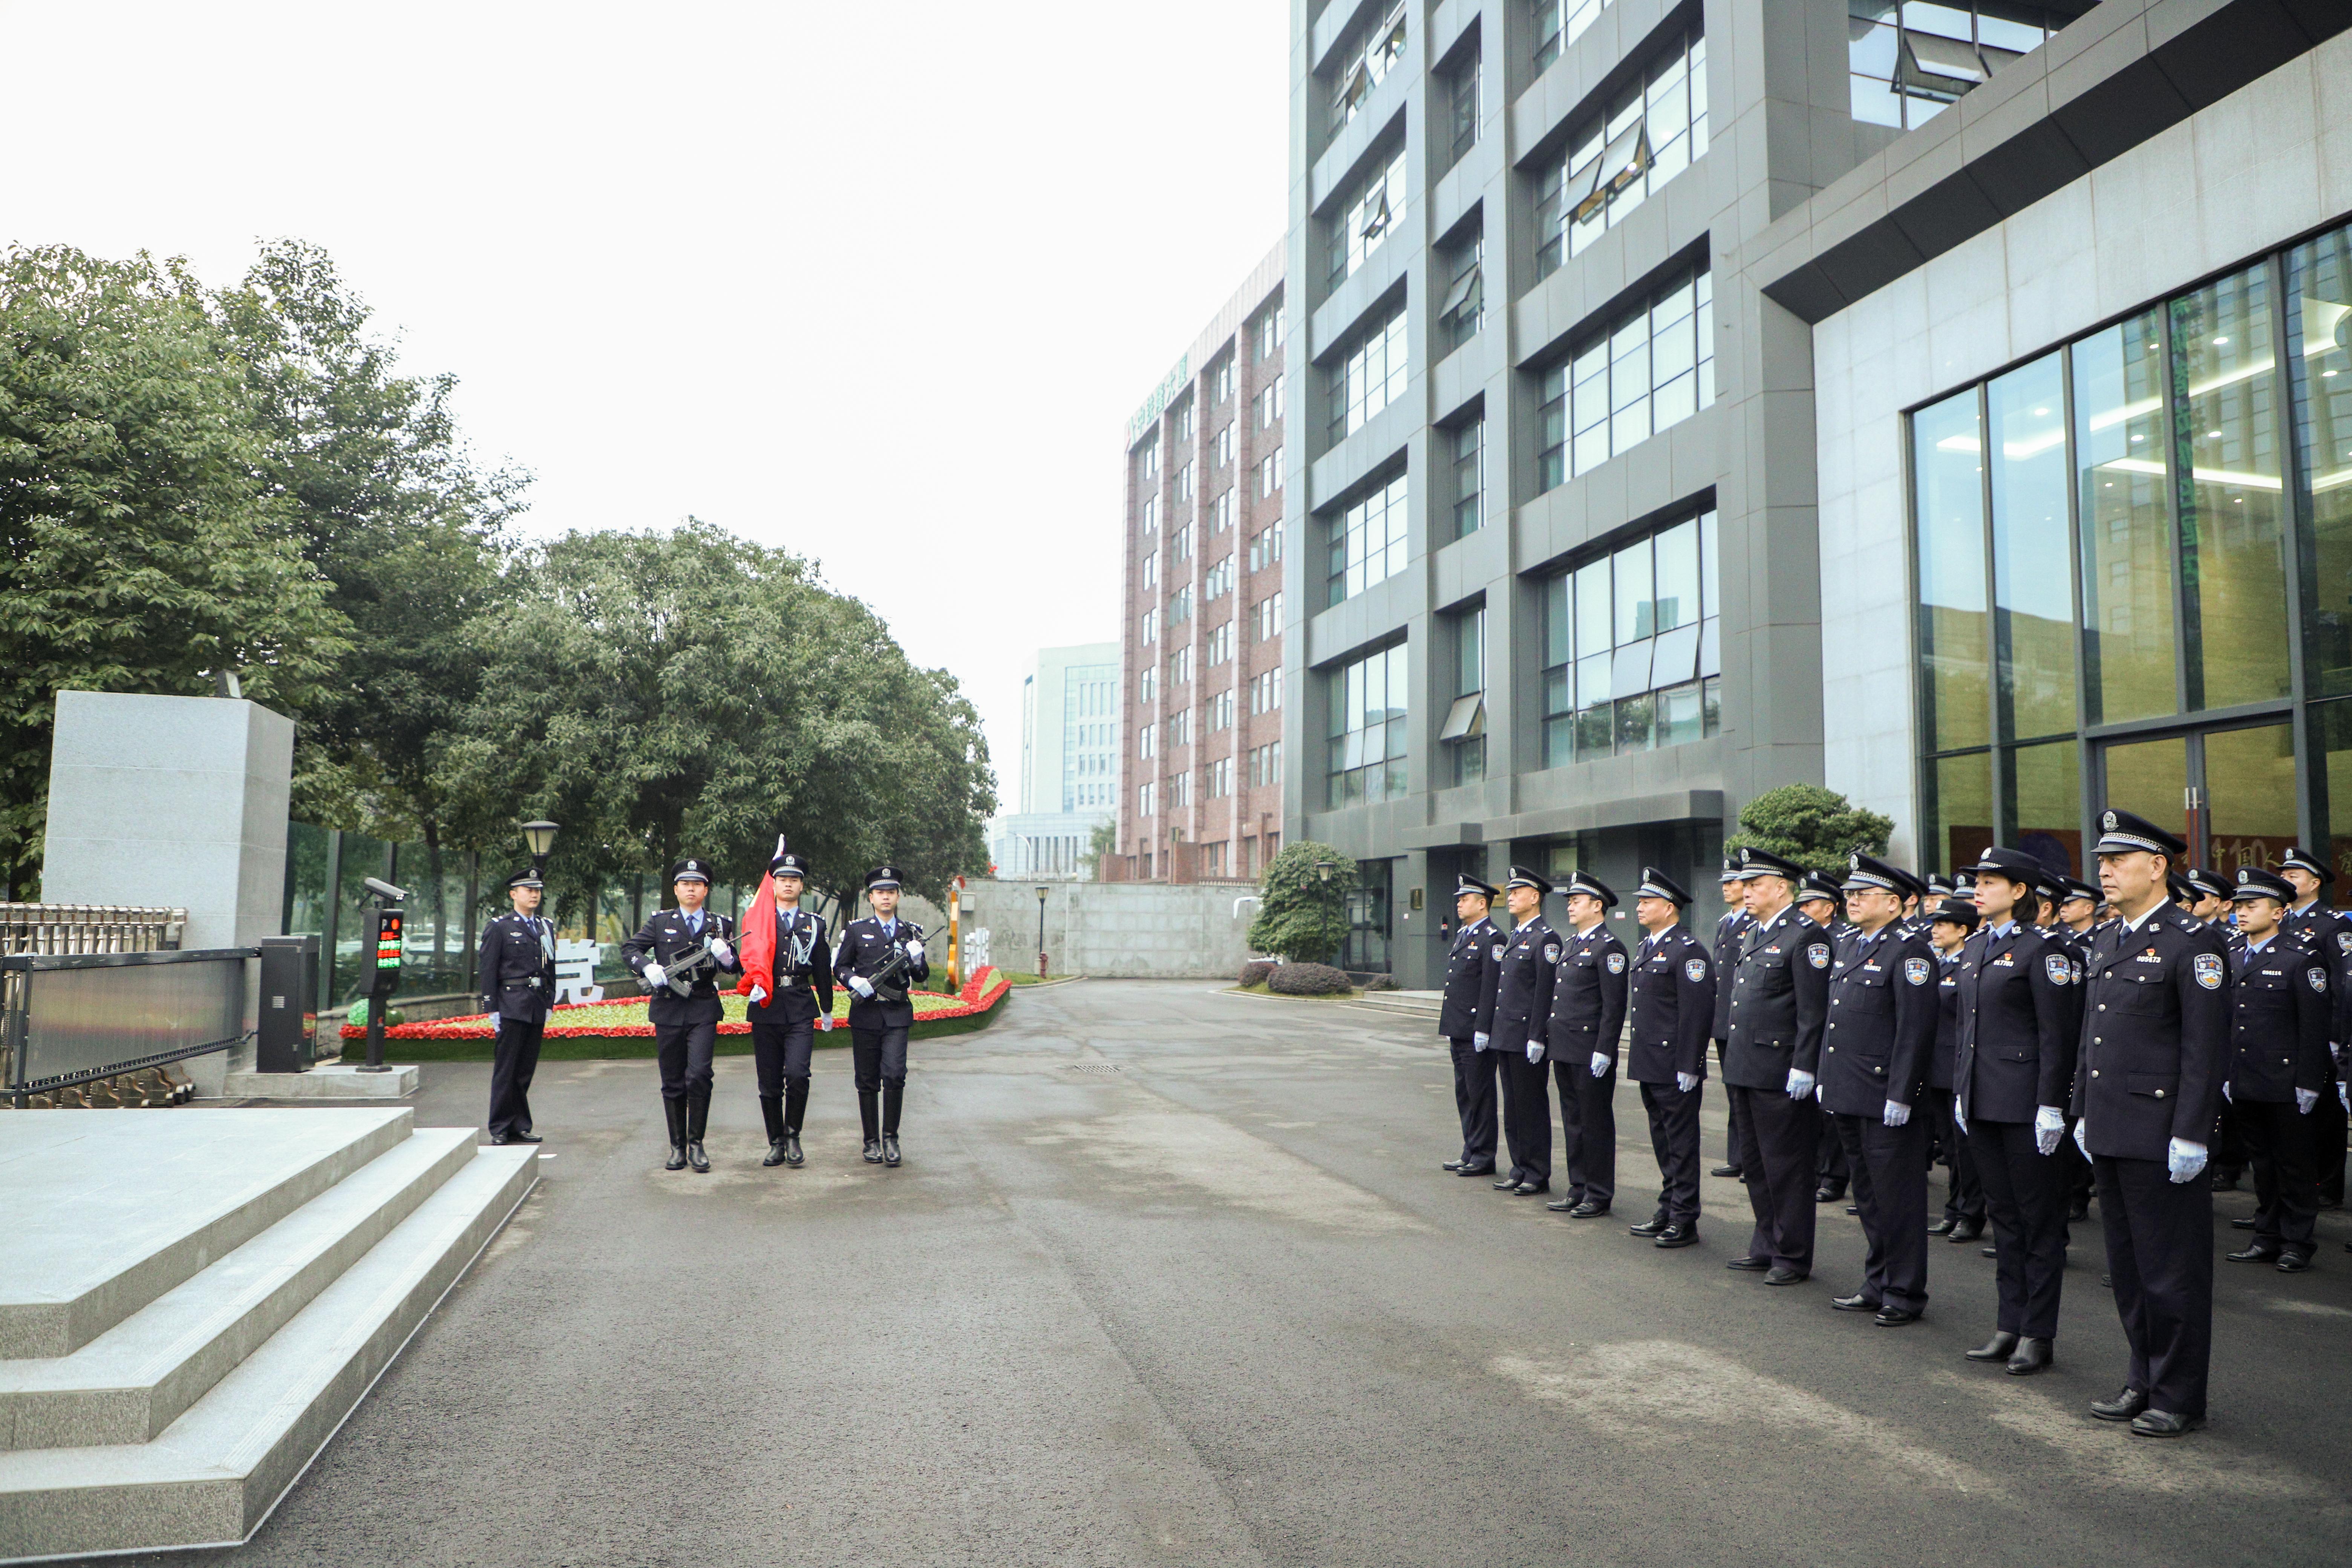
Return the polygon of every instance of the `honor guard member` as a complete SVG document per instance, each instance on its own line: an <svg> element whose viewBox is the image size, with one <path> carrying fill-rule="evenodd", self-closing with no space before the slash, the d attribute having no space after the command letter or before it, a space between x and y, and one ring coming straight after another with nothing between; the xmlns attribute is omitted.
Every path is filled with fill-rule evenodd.
<svg viewBox="0 0 2352 1568"><path fill-rule="evenodd" d="M1727 856L1721 878L1722 895L1727 910L1718 918L1711 950L1713 976L1717 989L1711 1030L1719 1064L1727 1054L1732 991L1741 945L1753 922L1746 910L1747 876L1734 858ZM1712 1177L1741 1180L1740 1152L1743 1110L1737 1097L1730 1096L1727 1085L1727 1139L1724 1163L1708 1172Z"/></svg>
<svg viewBox="0 0 2352 1568"><path fill-rule="evenodd" d="M1828 989L1830 1012L1823 1037L1818 1097L1843 1145L1867 1246L1863 1289L1832 1302L1839 1311L1874 1311L1877 1326L1900 1326L1918 1321L1927 1302L1927 1124L1918 1109L1936 1042L1938 1012L1936 955L1928 943L1896 929L1905 901L1918 887L1907 873L1871 856L1853 854L1843 887L1855 924L1835 942Z"/></svg>
<svg viewBox="0 0 2352 1568"><path fill-rule="evenodd" d="M1975 900L1984 923L1964 944L1958 980L1958 1047L1954 1068L1955 1120L1969 1144L1993 1228L1998 1302L1997 1331L1986 1343L1965 1352L1969 1360L2005 1363L2011 1375L2031 1375L2052 1364L2060 1310L2066 1242L2063 1165L2054 1156L2066 1133L2065 1105L2074 1069L2080 1021L2076 962L2066 945L2043 935L2032 924L2042 864L2022 849L1989 847L1973 868Z"/></svg>
<svg viewBox="0 0 2352 1568"><path fill-rule="evenodd" d="M1853 930L1843 918L1843 894L1839 879L1821 871L1806 871L1797 890L1796 903L1799 913L1832 934L1833 952L1836 941ZM1849 1161L1833 1120L1825 1114L1818 1118L1815 1203L1836 1203L1846 1197L1850 1178Z"/></svg>
<svg viewBox="0 0 2352 1568"><path fill-rule="evenodd" d="M722 1009L715 975L740 973L740 962L732 949L733 921L704 908L710 887L709 863L691 857L675 863L668 875L678 907L656 912L622 947L623 961L651 990L648 1016L656 1034L661 1088L670 1143L667 1170L692 1169L705 1174L710 1167L703 1144L712 1089L713 1056ZM695 969L686 995L677 994L669 973L684 965ZM707 950L709 963L697 962Z"/></svg>
<svg viewBox="0 0 2352 1568"><path fill-rule="evenodd" d="M1980 916L1972 902L1948 897L1932 910L1928 938L1937 953L1938 1015L1937 1041L1923 1097L1925 1110L1948 1177L1943 1218L1927 1228L1953 1244L1971 1242L1981 1237L1987 1226L1984 1197L1967 1140L1960 1135L1954 1117L1953 1073L1958 1051L1959 966L1965 940L1979 925Z"/></svg>
<svg viewBox="0 0 2352 1568"><path fill-rule="evenodd" d="M1495 963L1491 951L1501 939L1488 915L1492 901L1500 895L1496 889L1467 875L1459 875L1455 906L1458 923L1450 945L1441 1003L1439 1032L1449 1043L1462 1138L1460 1154L1443 1167L1465 1177L1493 1174L1497 1134L1496 1086L1497 1063L1481 1006L1489 997L1488 979Z"/></svg>
<svg viewBox="0 0 2352 1568"><path fill-rule="evenodd" d="M897 918L901 877L895 867L884 864L870 870L866 877L866 897L874 914L845 925L835 963L835 979L854 993L848 1014L866 1161L895 1167L900 1163L898 1131L907 1071L908 1040L914 1016L908 987L929 976L920 927ZM877 1092L880 1097L879 1127L877 1121Z"/></svg>
<svg viewBox="0 0 2352 1568"><path fill-rule="evenodd" d="M2352 1058L2352 985L2345 983L2352 977L2352 920L2322 900L2323 890L2336 882L2336 874L2324 859L2297 845L2282 855L2279 870L2297 894L2284 924L2289 934L2303 933L2313 944L2335 954L2330 976L2336 983L2336 1003L2331 1037L2338 1051ZM2321 1205L2336 1208L2343 1204L2347 1136L2347 1112L2352 1106L2344 1086L2343 1063L2331 1063L2331 1086L2307 1123L2314 1141L2314 1159ZM2332 1106L2325 1102L2331 1097L2338 1102Z"/></svg>
<svg viewBox="0 0 2352 1568"><path fill-rule="evenodd" d="M1491 941L1490 1000L1486 1006L1491 1048L1498 1054L1502 1082L1502 1119L1512 1163L1507 1176L1493 1183L1495 1189L1524 1196L1548 1191L1550 1163L1550 1109L1544 1059L1553 984L1559 957L1559 941L1542 915L1542 900L1552 885L1537 872L1513 866L1504 889L1507 911L1517 923L1511 934Z"/></svg>
<svg viewBox="0 0 2352 1568"><path fill-rule="evenodd" d="M2240 933L2231 946L2232 1020L2228 1071L2222 1088L2252 1167L2258 1203L2251 1245L2228 1256L2232 1261L2271 1261L2282 1272L2299 1273L2312 1267L2317 1194L2306 1121L2326 1091L2331 1007L2329 966L2325 952L2283 931L2280 922L2294 890L2284 879L2264 869L2241 868L2234 892Z"/></svg>
<svg viewBox="0 0 2352 1568"><path fill-rule="evenodd" d="M758 1094L770 1146L762 1165L800 1167L805 1159L800 1138L810 1087L814 1032L830 1028L833 1000L832 954L824 919L800 907L806 882L806 862L781 837L769 867L776 927L771 976L775 987L773 994L754 984L748 1006L758 1078Z"/></svg>
<svg viewBox="0 0 2352 1568"><path fill-rule="evenodd" d="M1733 983L1728 1044L1723 1058L1723 1081L1742 1116L1739 1161L1756 1223L1748 1250L1727 1267L1764 1273L1768 1284L1790 1286L1810 1277L1816 1222L1812 1196L1819 1128L1813 1092L1825 1020L1831 944L1829 934L1797 913L1790 900L1803 871L1792 862L1752 846L1737 852L1748 884L1748 911L1754 923L1743 938Z"/></svg>
<svg viewBox="0 0 2352 1568"><path fill-rule="evenodd" d="M1606 928L1607 911L1620 901L1613 890L1586 871L1573 871L1562 889L1572 931L1562 934L1549 1021L1548 1051L1558 1082L1569 1193L1546 1206L1580 1219L1606 1215L1613 1200L1615 1167L1614 1091L1617 1080L1618 1049L1626 1014L1629 961L1623 943Z"/></svg>
<svg viewBox="0 0 2352 1568"><path fill-rule="evenodd" d="M2212 1194L2201 1176L2228 1060L2231 1018L2227 950L2221 933L2166 908L2165 873L2186 850L2181 839L2129 813L2112 809L2102 814L2096 847L2101 883L2120 919L2099 934L2086 966L2081 1069L2074 1080L2074 1137L2094 1164L2115 1301L2132 1352L2127 1383L2116 1397L2092 1405L2092 1414L2151 1436L2175 1436L2201 1426L2205 1418L2210 1345L2213 1250Z"/></svg>
<svg viewBox="0 0 2352 1568"><path fill-rule="evenodd" d="M492 1144L537 1143L528 1100L555 984L555 942L552 923L538 916L544 886L536 868L526 868L507 879L511 911L490 920L483 931L479 951L478 985L483 1011L493 1016L496 1036L487 1128Z"/></svg>
<svg viewBox="0 0 2352 1568"><path fill-rule="evenodd" d="M1680 921L1690 896L1655 867L1644 867L1634 911L1646 936L1633 957L1629 997L1630 1044L1626 1075L1639 1085L1662 1181L1659 1202L1650 1220L1628 1227L1663 1249L1693 1246L1698 1240L1700 1149L1699 1114L1716 993L1708 950Z"/></svg>

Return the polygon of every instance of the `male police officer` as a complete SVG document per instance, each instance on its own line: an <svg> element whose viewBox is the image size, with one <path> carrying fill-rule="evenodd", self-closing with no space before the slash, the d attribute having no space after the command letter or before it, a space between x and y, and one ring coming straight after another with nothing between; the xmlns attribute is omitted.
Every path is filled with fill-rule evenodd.
<svg viewBox="0 0 2352 1568"><path fill-rule="evenodd" d="M537 1142L527 1097L535 1071L556 977L553 925L537 915L544 886L535 868L510 875L507 881L512 910L489 921L482 932L477 985L484 1012L495 1015L496 1037L487 1130L492 1143Z"/></svg>
<svg viewBox="0 0 2352 1568"><path fill-rule="evenodd" d="M1864 1288L1832 1303L1839 1311L1874 1311L1878 1327L1916 1322L1927 1303L1926 1181L1927 1126L1916 1114L1937 1038L1936 957L1927 942L1896 930L1905 900L1917 886L1906 873L1875 858L1855 853L1843 885L1853 926L1835 942L1818 1093L1845 1150L1867 1247Z"/></svg>
<svg viewBox="0 0 2352 1568"><path fill-rule="evenodd" d="M1813 1090L1825 1018L1831 948L1829 934L1797 913L1790 900L1803 871L1792 862L1753 846L1737 851L1748 886L1748 911L1754 922L1742 942L1733 984L1728 1041L1722 1078L1742 1113L1740 1163L1756 1222L1748 1251L1727 1267L1763 1273L1769 1285L1794 1285L1811 1275L1815 1226L1812 1194L1818 1133Z"/></svg>
<svg viewBox="0 0 2352 1568"><path fill-rule="evenodd" d="M2325 859L2300 846L2290 847L2281 858L2280 871L2297 894L2284 923L2289 934L2299 934L2336 956L2330 972L2337 983L2331 1036L2339 1049L2352 1057L2352 985L2344 983L2352 977L2352 920L2322 901L2323 889L2336 881L2336 874ZM2339 1207L2344 1199L2348 1108L2341 1072L2331 1063L2331 1085L2305 1125L2312 1138L2321 1206ZM2332 1094L2338 1100L2333 1107L2326 1102Z"/></svg>
<svg viewBox="0 0 2352 1568"><path fill-rule="evenodd" d="M1630 1037L1626 1075L1639 1085L1661 1177L1660 1199L1650 1221L1629 1226L1630 1234L1653 1237L1660 1248L1693 1246L1698 1240L1700 1144L1698 1119L1716 991L1707 951L1679 921L1690 896L1655 867L1644 867L1636 898L1635 915L1647 935L1632 960L1629 1004Z"/></svg>
<svg viewBox="0 0 2352 1568"><path fill-rule="evenodd" d="M1502 1076L1502 1117L1512 1162L1507 1176L1493 1183L1495 1189L1523 1196L1548 1191L1550 1164L1550 1110L1544 1059L1553 984L1559 956L1559 941L1542 915L1541 905L1552 884L1536 872L1514 865L1506 884L1507 910L1517 923L1508 937L1498 936L1488 944L1492 964L1486 1011L1491 1047L1499 1055Z"/></svg>
<svg viewBox="0 0 2352 1568"><path fill-rule="evenodd" d="M657 912L621 947L624 962L652 991L647 1016L656 1031L658 1067L670 1142L669 1171L691 1167L699 1174L711 1168L703 1146L710 1100L717 1027L723 1012L714 974L740 973L740 962L732 949L733 921L704 909L710 887L709 863L691 856L674 864L668 875L678 907ZM707 948L710 963L698 966L686 995L678 995L670 982L670 970L693 962Z"/></svg>
<svg viewBox="0 0 2352 1568"><path fill-rule="evenodd" d="M2111 809L2103 814L2096 849L2101 884L2121 918L2095 939L2084 975L2085 1002L2080 1068L2074 1079L2074 1137L2094 1164L2116 1304L2132 1350L2129 1377L2119 1395L2090 1406L2101 1419L2129 1422L2135 1434L2171 1437L2200 1426L2205 1417L2211 1323L2212 1194L2201 1176L2227 1064L2231 1011L2226 946L2221 933L2166 907L2166 874L2185 849L2182 840L2130 813Z"/></svg>
<svg viewBox="0 0 2352 1568"><path fill-rule="evenodd" d="M1832 944L1853 929L1843 919L1843 894L1839 879L1821 871L1806 871L1797 889L1795 901L1799 913L1831 934ZM1823 1115L1818 1118L1815 1202L1834 1203L1845 1197L1850 1179L1849 1161L1832 1117Z"/></svg>
<svg viewBox="0 0 2352 1568"><path fill-rule="evenodd" d="M770 869L776 929L772 963L774 994L754 984L748 1007L758 1077L759 1099L771 1147L762 1165L800 1167L805 1159L799 1136L809 1094L814 1032L830 1028L833 996L832 958L824 919L800 907L806 879L806 862L780 838Z"/></svg>
<svg viewBox="0 0 2352 1568"><path fill-rule="evenodd" d="M2272 1261L2281 1272L2299 1273L2311 1268L2317 1196L2306 1120L2326 1092L2331 1015L2327 955L2281 930L2280 921L2294 890L2284 879L2264 869L2241 868L2233 895L2240 931L2231 945L2233 1017L2227 1074L2222 1088L2253 1171L2258 1202L2253 1239L2245 1249L2227 1255L2234 1261Z"/></svg>
<svg viewBox="0 0 2352 1568"><path fill-rule="evenodd" d="M928 962L919 928L897 917L901 876L896 867L885 865L872 868L866 877L866 896L874 914L845 925L834 965L835 980L855 994L848 1011L866 1162L896 1168L901 1162L898 1131L907 1071L908 1040L914 1016L908 987L928 977ZM877 1093L881 1100L877 1131Z"/></svg>
<svg viewBox="0 0 2352 1568"><path fill-rule="evenodd" d="M1564 1156L1570 1184L1568 1194L1546 1206L1580 1219L1606 1215L1613 1200L1615 1163L1613 1095L1617 1076L1617 1050L1626 1012L1628 956L1622 942L1606 927L1606 911L1620 901L1612 889L1589 872L1572 871L1563 890L1573 931L1562 938L1548 1030L1549 1053L1559 1089Z"/></svg>
<svg viewBox="0 0 2352 1568"><path fill-rule="evenodd" d="M1740 948L1753 922L1747 911L1747 875L1734 857L1727 857L1721 875L1722 898L1727 910L1718 918L1711 950L1714 978L1717 989L1711 1031L1719 1064L1727 1056L1732 994ZM1741 1180L1740 1152L1744 1110L1738 1098L1729 1094L1727 1083L1727 1138L1725 1162L1709 1172L1711 1177Z"/></svg>
<svg viewBox="0 0 2352 1568"><path fill-rule="evenodd" d="M1929 1234L1942 1235L1953 1245L1974 1241L1983 1234L1987 1221L1985 1201L1967 1139L1960 1134L1954 1118L1954 1068L1958 1052L1959 967L1965 941L1979 923L1979 913L1971 901L1948 897L1930 911L1928 939L1937 953L1938 1023L1923 1107L1948 1173L1943 1219L1929 1227Z"/></svg>
<svg viewBox="0 0 2352 1568"><path fill-rule="evenodd" d="M1491 1037L1480 1013L1494 960L1490 951L1500 939L1487 913L1499 890L1465 874L1459 877L1455 906L1458 924L1448 953L1438 1031L1449 1043L1462 1139L1460 1154L1442 1167L1464 1177L1493 1174L1496 1137L1496 1056L1488 1048Z"/></svg>

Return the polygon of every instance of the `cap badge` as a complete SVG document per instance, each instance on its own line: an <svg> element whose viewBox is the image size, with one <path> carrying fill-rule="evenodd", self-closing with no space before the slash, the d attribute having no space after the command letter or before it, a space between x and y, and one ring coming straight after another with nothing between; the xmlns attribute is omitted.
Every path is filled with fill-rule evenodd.
<svg viewBox="0 0 2352 1568"><path fill-rule="evenodd" d="M2118 822L2117 815L2112 810L2105 813L2103 817L2102 824L2104 830L2112 832L2117 827Z"/></svg>

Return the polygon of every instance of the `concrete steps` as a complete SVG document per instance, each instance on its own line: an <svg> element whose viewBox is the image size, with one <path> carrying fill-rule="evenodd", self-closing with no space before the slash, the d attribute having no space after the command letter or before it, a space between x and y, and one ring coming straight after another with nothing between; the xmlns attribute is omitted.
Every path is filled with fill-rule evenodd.
<svg viewBox="0 0 2352 1568"><path fill-rule="evenodd" d="M266 1115L281 1121L260 1129L222 1127L221 1164L242 1165L239 1135L282 1141L309 1118L391 1116L400 1139L331 1187L65 1355L0 1363L0 1561L227 1543L247 1539L536 1181L535 1149L476 1147L471 1129L409 1130L407 1111L223 1110L182 1113L189 1121ZM306 1184L280 1161L280 1186ZM105 1113L62 1111L25 1114L83 1119Z"/></svg>
<svg viewBox="0 0 2352 1568"><path fill-rule="evenodd" d="M1433 1026L1441 1011L1442 993L1433 991L1377 991L1364 993L1353 1000L1351 1005L1430 1021Z"/></svg>

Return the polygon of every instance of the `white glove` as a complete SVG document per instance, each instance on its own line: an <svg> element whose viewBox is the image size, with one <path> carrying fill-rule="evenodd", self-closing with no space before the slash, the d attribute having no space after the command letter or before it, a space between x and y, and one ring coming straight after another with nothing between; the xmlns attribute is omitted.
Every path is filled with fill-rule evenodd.
<svg viewBox="0 0 2352 1568"><path fill-rule="evenodd" d="M1698 1087L1700 1080L1696 1075L1688 1073L1676 1072L1675 1079L1678 1089L1686 1094Z"/></svg>
<svg viewBox="0 0 2352 1568"><path fill-rule="evenodd" d="M2208 1151L2205 1145L2177 1138L2170 1139L2168 1153L2168 1162L2171 1182L2177 1184L2185 1184L2196 1178L2206 1168Z"/></svg>
<svg viewBox="0 0 2352 1568"><path fill-rule="evenodd" d="M2074 1129L2074 1140L2086 1162L2092 1158L2091 1152L2087 1148L2086 1121L2078 1117Z"/></svg>
<svg viewBox="0 0 2352 1568"><path fill-rule="evenodd" d="M1591 1056L1590 1063L1590 1070L1592 1077L1597 1079L1604 1076L1614 1065L1613 1056L1595 1051Z"/></svg>
<svg viewBox="0 0 2352 1568"><path fill-rule="evenodd" d="M1906 1125L1910 1118L1911 1110L1908 1105L1891 1100L1884 1102L1883 1123L1886 1128L1899 1128Z"/></svg>
<svg viewBox="0 0 2352 1568"><path fill-rule="evenodd" d="M1813 1074L1792 1068L1789 1074L1787 1089L1788 1097L1793 1101L1801 1101L1811 1095L1816 1088L1816 1079Z"/></svg>
<svg viewBox="0 0 2352 1568"><path fill-rule="evenodd" d="M1962 1137L1967 1136L1967 1125L1964 1112L1959 1108L1956 1100L1953 1112L1953 1121L1958 1131Z"/></svg>
<svg viewBox="0 0 2352 1568"><path fill-rule="evenodd" d="M2338 1099L2348 1114L2352 1114L2352 1084L2339 1081L2337 1088Z"/></svg>
<svg viewBox="0 0 2352 1568"><path fill-rule="evenodd" d="M921 941L910 940L905 944L909 963L919 963L923 961L925 950Z"/></svg>
<svg viewBox="0 0 2352 1568"><path fill-rule="evenodd" d="M666 972L658 963L648 963L642 972L643 978L649 986L656 988L664 984L667 979Z"/></svg>
<svg viewBox="0 0 2352 1568"><path fill-rule="evenodd" d="M749 1000L751 1005L758 1005L765 1003L769 994L765 987L755 984L749 994Z"/></svg>
<svg viewBox="0 0 2352 1568"><path fill-rule="evenodd" d="M2297 1088L2294 1092L2298 1114L2308 1115L2315 1106L2318 1097L2317 1091Z"/></svg>
<svg viewBox="0 0 2352 1568"><path fill-rule="evenodd" d="M1526 1056L1529 1065L1538 1065L1543 1060L1545 1047L1541 1041L1530 1040L1526 1047Z"/></svg>
<svg viewBox="0 0 2352 1568"><path fill-rule="evenodd" d="M830 1032L834 1026L834 1021L829 1014L821 1014L815 1021L816 1029L820 1032Z"/></svg>
<svg viewBox="0 0 2352 1568"><path fill-rule="evenodd" d="M2226 1102L2233 1104L2233 1098L2229 1082L2225 1079L2221 1087L2221 1090Z"/></svg>
<svg viewBox="0 0 2352 1568"><path fill-rule="evenodd" d="M875 990L869 980L863 976L854 975L848 981L848 987L861 998L871 999L875 994Z"/></svg>
<svg viewBox="0 0 2352 1568"><path fill-rule="evenodd" d="M731 964L734 961L734 955L731 948L723 938L714 937L709 944L709 951L720 965Z"/></svg>
<svg viewBox="0 0 2352 1568"><path fill-rule="evenodd" d="M1482 1052L1487 1050L1490 1045L1490 1036L1484 1032L1474 1032L1473 1040L1475 1052Z"/></svg>
<svg viewBox="0 0 2352 1568"><path fill-rule="evenodd" d="M2047 1156L2054 1152L2064 1134L2064 1116L2057 1107L2037 1106L2034 1122L2036 1149L2040 1154Z"/></svg>

